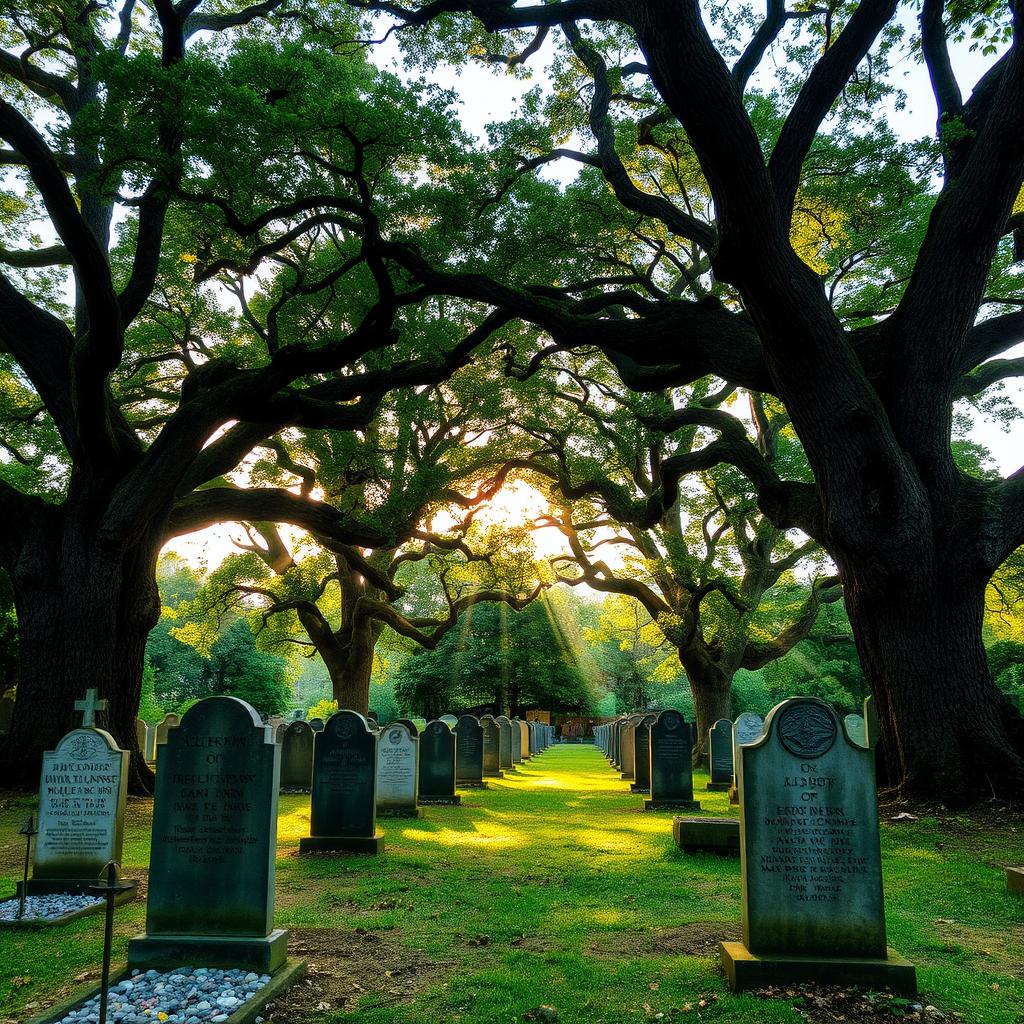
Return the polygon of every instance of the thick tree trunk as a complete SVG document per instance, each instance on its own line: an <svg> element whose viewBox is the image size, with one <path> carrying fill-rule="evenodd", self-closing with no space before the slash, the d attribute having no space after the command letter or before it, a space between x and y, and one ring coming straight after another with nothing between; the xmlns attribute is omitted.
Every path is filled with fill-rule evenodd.
<svg viewBox="0 0 1024 1024"><path fill-rule="evenodd" d="M372 673L374 650L377 634L372 621L362 620L338 639L339 643L333 651L320 651L332 682L333 697L340 709L349 709L366 716L369 710L369 693Z"/></svg>
<svg viewBox="0 0 1024 1024"><path fill-rule="evenodd" d="M951 550L940 579L907 566L900 587L872 585L847 568L844 572L845 598L861 661L876 701L889 778L899 781L899 795L937 800L954 807L994 796L1020 801L1024 795L1024 722L993 683L982 642L985 579L965 579L949 567L956 557Z"/></svg>
<svg viewBox="0 0 1024 1024"><path fill-rule="evenodd" d="M83 720L73 705L91 687L108 703L108 710L97 716L97 724L107 729L122 748L132 753L129 786L133 792L150 792L153 777L137 744L135 723L139 704L146 638L159 616L160 602L155 580L155 565L159 544L147 542L133 548L117 545L56 512L51 520L36 525L11 574L18 620L20 665L17 701L10 734L0 759L4 784L34 789L38 784L42 753Z"/></svg>
<svg viewBox="0 0 1024 1024"><path fill-rule="evenodd" d="M679 657L687 676L691 690L695 710L697 735L693 748L692 761L695 767L703 766L707 758L708 733L715 722L723 718L732 719L732 697L731 693L733 673L725 671L709 657L684 649L679 651Z"/></svg>

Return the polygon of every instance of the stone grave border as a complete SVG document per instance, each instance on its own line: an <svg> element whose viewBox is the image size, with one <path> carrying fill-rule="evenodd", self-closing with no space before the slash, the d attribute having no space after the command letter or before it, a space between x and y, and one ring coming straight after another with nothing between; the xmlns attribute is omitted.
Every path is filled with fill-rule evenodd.
<svg viewBox="0 0 1024 1024"><path fill-rule="evenodd" d="M270 1002L282 995L306 976L307 964L305 960L288 958L266 985L227 1017L223 1024L251 1024ZM93 982L79 988L68 997L42 1013L29 1019L26 1024L55 1024L100 992L99 982ZM112 987L131 977L131 968L126 966L111 974L108 987Z"/></svg>
<svg viewBox="0 0 1024 1024"><path fill-rule="evenodd" d="M46 919L31 918L26 920L0 921L0 930L42 930L66 924L81 918L104 912L106 907L106 900L101 897L96 897L100 901L93 906L70 911L56 918ZM55 885L47 890L41 890L30 878L28 895L91 895L84 887L68 886ZM115 905L120 906L134 901L138 894L137 879L123 879L135 884L129 889L115 896ZM20 895L23 884L18 881L16 893L13 898L17 899Z"/></svg>

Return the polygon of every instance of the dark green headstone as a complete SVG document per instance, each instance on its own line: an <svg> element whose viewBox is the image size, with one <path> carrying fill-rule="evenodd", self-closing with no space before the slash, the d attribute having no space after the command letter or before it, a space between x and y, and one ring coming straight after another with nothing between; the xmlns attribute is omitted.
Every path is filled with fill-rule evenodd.
<svg viewBox="0 0 1024 1024"><path fill-rule="evenodd" d="M650 728L657 719L657 715L652 714L644 716L640 723L634 728L634 781L631 787L633 792L649 792L651 783L650 758Z"/></svg>
<svg viewBox="0 0 1024 1024"><path fill-rule="evenodd" d="M694 804L691 756L692 752L692 734L688 724L678 710L668 709L660 713L650 728L651 772L651 806L700 806Z"/></svg>
<svg viewBox="0 0 1024 1024"><path fill-rule="evenodd" d="M437 720L428 723L420 738L420 775L419 780L420 798L450 800L456 796L456 736L446 722Z"/></svg>
<svg viewBox="0 0 1024 1024"><path fill-rule="evenodd" d="M314 739L315 733L310 723L301 720L291 722L283 726L280 736L281 756L280 785L283 790L309 790L311 785L313 762Z"/></svg>
<svg viewBox="0 0 1024 1024"><path fill-rule="evenodd" d="M200 701L187 711L158 750L146 924L148 936L179 935L267 937L272 929L273 914L279 748L251 705L235 698L217 695Z"/></svg>
<svg viewBox="0 0 1024 1024"><path fill-rule="evenodd" d="M484 770L483 745L483 729L479 720L472 715L463 715L458 720L455 730L457 739L456 752L456 777L457 783L473 785L482 785Z"/></svg>
<svg viewBox="0 0 1024 1024"><path fill-rule="evenodd" d="M484 776L497 776L501 774L500 763L500 726L491 715L486 715L479 718L482 729L482 752L483 772Z"/></svg>
<svg viewBox="0 0 1024 1024"><path fill-rule="evenodd" d="M497 716L494 721L500 729L499 738L499 765L502 770L513 768L512 726L510 720L505 716Z"/></svg>
<svg viewBox="0 0 1024 1024"><path fill-rule="evenodd" d="M323 731L315 735L313 761L313 783L311 803L311 837L374 837L376 830L376 737L363 717L352 710L343 710L331 715Z"/></svg>
<svg viewBox="0 0 1024 1024"><path fill-rule="evenodd" d="M708 784L709 788L719 787L728 789L732 782L733 770L733 723L727 719L719 719L709 731L710 780Z"/></svg>

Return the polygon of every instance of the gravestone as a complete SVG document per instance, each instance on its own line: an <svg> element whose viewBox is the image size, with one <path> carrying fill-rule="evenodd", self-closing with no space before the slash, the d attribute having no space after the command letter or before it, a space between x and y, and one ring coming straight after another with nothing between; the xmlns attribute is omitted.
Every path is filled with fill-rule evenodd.
<svg viewBox="0 0 1024 1024"><path fill-rule="evenodd" d="M733 724L727 719L719 719L709 731L708 746L709 752L710 778L706 788L710 791L727 791L732 784L733 768Z"/></svg>
<svg viewBox="0 0 1024 1024"><path fill-rule="evenodd" d="M406 718L400 718L395 720L392 724L405 725L411 736L416 737L419 733L419 729L413 720Z"/></svg>
<svg viewBox="0 0 1024 1024"><path fill-rule="evenodd" d="M379 720L377 712L370 710L366 716L372 728L379 726Z"/></svg>
<svg viewBox="0 0 1024 1024"><path fill-rule="evenodd" d="M135 727L136 729L136 738L138 749L146 759L149 745L149 735L151 730L149 724L144 720L137 718Z"/></svg>
<svg viewBox="0 0 1024 1024"><path fill-rule="evenodd" d="M497 716L494 720L499 729L499 765L501 770L514 770L512 739L512 728L510 720L505 716Z"/></svg>
<svg viewBox="0 0 1024 1024"><path fill-rule="evenodd" d="M523 759L522 742L522 734L519 725L518 719L512 718L509 723L512 745L512 755L513 765L521 763Z"/></svg>
<svg viewBox="0 0 1024 1024"><path fill-rule="evenodd" d="M156 745L159 746L165 744L171 731L179 725L180 718L177 714L169 713L156 725Z"/></svg>
<svg viewBox="0 0 1024 1024"><path fill-rule="evenodd" d="M843 723L846 733L850 740L858 745L866 748L868 745L867 740L865 720L862 716L854 714L850 714L844 717Z"/></svg>
<svg viewBox="0 0 1024 1024"><path fill-rule="evenodd" d="M280 735L281 758L280 777L280 786L282 791L291 792L305 792L310 790L312 783L315 733L310 723L300 720L295 720L284 725L283 731Z"/></svg>
<svg viewBox="0 0 1024 1024"><path fill-rule="evenodd" d="M176 965L245 967L270 974L284 965L287 957L287 931L273 928L273 914L280 748L274 743L272 733L249 704L234 697L216 696L197 701L182 717L158 752L145 935L129 941L128 966L145 969Z"/></svg>
<svg viewBox="0 0 1024 1024"><path fill-rule="evenodd" d="M631 785L631 792L649 794L651 782L650 743L650 728L657 719L657 714L650 714L644 716L634 730L634 781Z"/></svg>
<svg viewBox="0 0 1024 1024"><path fill-rule="evenodd" d="M317 717L309 720L308 724L314 733L323 731L325 722L321 718Z"/></svg>
<svg viewBox="0 0 1024 1024"><path fill-rule="evenodd" d="M640 720L639 716L632 715L627 718L623 724L620 734L619 750L620 756L619 763L620 775L623 780L633 780L634 762L635 729Z"/></svg>
<svg viewBox="0 0 1024 1024"><path fill-rule="evenodd" d="M421 803L446 804L459 804L461 799L456 792L457 737L448 724L440 719L428 723L419 738L420 754L419 797Z"/></svg>
<svg viewBox="0 0 1024 1024"><path fill-rule="evenodd" d="M404 723L396 721L381 731L378 740L377 765L377 790L376 805L378 815L394 817L419 817L423 814L417 804L418 790L418 738Z"/></svg>
<svg viewBox="0 0 1024 1024"><path fill-rule="evenodd" d="M799 697L783 701L769 713L761 739L739 748L743 941L721 944L722 963L733 989L812 981L841 985L888 986L899 992L915 992L914 967L887 951L873 755L849 740L832 706L815 698Z"/></svg>
<svg viewBox="0 0 1024 1024"><path fill-rule="evenodd" d="M526 721L519 720L518 723L521 735L521 755L524 760L529 759L532 753L537 752L532 748L531 739L531 732L529 725Z"/></svg>
<svg viewBox="0 0 1024 1024"><path fill-rule="evenodd" d="M341 710L332 715L325 724L324 730L314 735L310 835L300 839L299 854L330 852L380 853L383 835L376 830L377 738L367 719L352 710Z"/></svg>
<svg viewBox="0 0 1024 1024"><path fill-rule="evenodd" d="M500 727L493 717L486 714L479 719L482 730L482 759L483 775L489 777L502 777L503 773L500 768Z"/></svg>
<svg viewBox="0 0 1024 1024"><path fill-rule="evenodd" d="M764 722L760 715L752 712L744 712L738 716L733 726L733 771L732 782L729 792L730 803L738 804L738 789L736 783L736 772L735 767L738 757L738 749L740 745L756 741L762 733Z"/></svg>
<svg viewBox="0 0 1024 1024"><path fill-rule="evenodd" d="M96 711L106 708L106 701L96 699L96 691L91 689L84 701L76 702L75 707L83 712L83 725L66 734L52 750L43 753L39 795L38 828L34 852L32 877L28 883L26 894L87 893L111 860L120 866L121 860L129 753L119 748L110 733L94 727ZM135 897L136 887L133 881L131 887L116 902L124 902Z"/></svg>
<svg viewBox="0 0 1024 1024"><path fill-rule="evenodd" d="M273 733L276 737L278 729L281 725L285 724L285 719L279 715L273 715L268 718L267 724L273 731Z"/></svg>
<svg viewBox="0 0 1024 1024"><path fill-rule="evenodd" d="M447 714L440 716L439 720L445 722L451 728L454 730L459 720L457 716L450 714Z"/></svg>
<svg viewBox="0 0 1024 1024"><path fill-rule="evenodd" d="M680 712L674 709L666 709L659 714L650 728L651 798L645 801L645 810L674 809L700 809L700 804L693 799L692 757L692 734L688 724Z"/></svg>

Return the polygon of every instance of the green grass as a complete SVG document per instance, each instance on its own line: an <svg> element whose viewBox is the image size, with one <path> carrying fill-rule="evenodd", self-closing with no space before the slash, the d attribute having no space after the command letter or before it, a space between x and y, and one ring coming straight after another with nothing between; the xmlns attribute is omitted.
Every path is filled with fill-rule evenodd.
<svg viewBox="0 0 1024 1024"><path fill-rule="evenodd" d="M633 795L592 746L554 747L486 791L466 791L462 807L429 807L423 820L381 820L387 848L379 858L298 858L298 838L308 833L308 797L283 796L280 809L276 924L292 928L331 1009L316 1012L316 1001L290 1004L276 1018L294 1024L309 1020L377 1024L514 1021L541 1002L557 1006L561 1022L620 1022L691 1014L707 1021L768 1022L798 1020L788 1004L728 994L712 953L717 938L737 931L740 914L738 861L682 854L671 842L671 813L643 813L641 796ZM885 823L882 838L890 946L917 964L923 999L978 1024L1020 1024L1024 1017L1024 902L1006 893L1002 865L1022 860L1021 819L982 814L972 818ZM97 968L101 953L101 919L95 916L47 933L0 933L0 1020L21 1020L74 987L74 978ZM9 893L21 865L19 827L32 802L10 796L0 810L0 885ZM129 809L124 858L128 875L141 875L147 863L151 803L133 799ZM127 938L144 928L144 904L119 908L114 958L123 958ZM730 814L726 794L706 793L698 775L698 796L708 814Z"/></svg>

